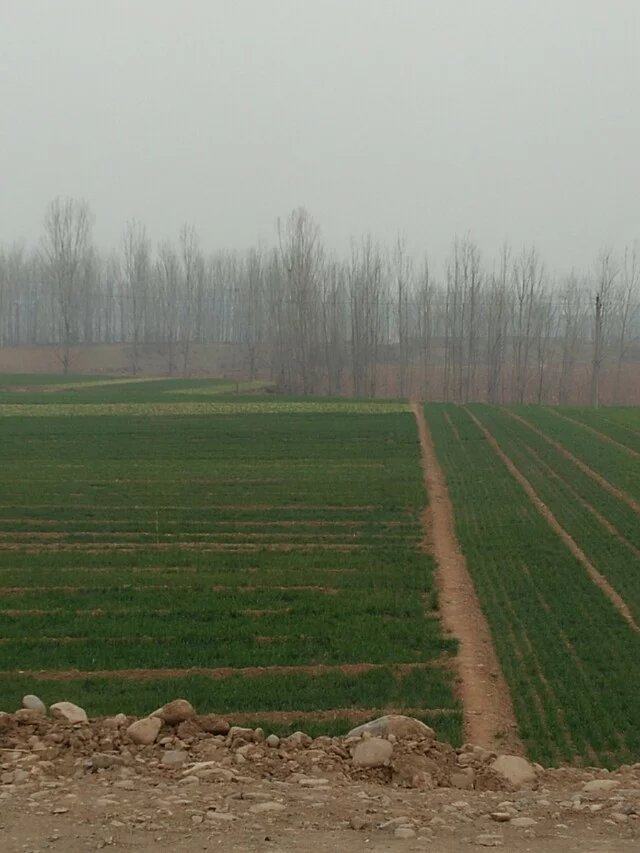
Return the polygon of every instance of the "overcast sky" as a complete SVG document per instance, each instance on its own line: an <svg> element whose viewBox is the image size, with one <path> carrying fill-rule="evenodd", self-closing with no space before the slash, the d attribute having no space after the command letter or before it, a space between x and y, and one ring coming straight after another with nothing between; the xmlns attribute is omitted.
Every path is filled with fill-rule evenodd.
<svg viewBox="0 0 640 853"><path fill-rule="evenodd" d="M489 257L506 237L517 246L534 241L553 268L586 267L604 244L620 246L640 237L640 0L0 0L0 243L39 238L45 205L58 194L86 198L95 214L95 237L100 246L117 246L125 219L144 220L154 241L176 234L184 221L194 224L206 250L273 241L276 218L303 204L319 222L326 242L342 251L352 236L366 231L390 243L400 231L416 255L426 249L441 262L455 233L471 232Z"/></svg>

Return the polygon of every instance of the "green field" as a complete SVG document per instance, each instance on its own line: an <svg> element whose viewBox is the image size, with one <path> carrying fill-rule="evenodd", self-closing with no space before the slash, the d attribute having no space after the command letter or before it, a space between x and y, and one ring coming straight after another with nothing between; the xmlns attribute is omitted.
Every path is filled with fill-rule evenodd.
<svg viewBox="0 0 640 853"><path fill-rule="evenodd" d="M422 552L421 512L426 502L415 419L406 403L281 397L254 383L238 384L223 380L113 380L97 377L4 377L0 377L0 710L17 708L24 693L35 692L46 701L75 700L93 715L122 711L144 714L172 697L185 696L202 711L217 711L278 731L343 732L360 716L403 710L429 722L443 739L462 741L462 716L453 678L456 646L440 629L433 560ZM640 759L640 501L640 410L428 405L424 409L454 508L457 533L511 693L521 737L530 756L544 764L578 763L611 766ZM536 495L529 494L499 454L505 454Z"/></svg>
<svg viewBox="0 0 640 853"><path fill-rule="evenodd" d="M489 621L498 655L510 688L521 735L531 756L546 764L579 761L608 766L638 760L640 753L640 637L586 572L585 567L549 525L489 443L482 427L492 436L592 564L624 600L636 621L640 622L640 518L628 500L637 494L640 460L580 425L594 422L589 414L574 409L564 413L536 408L505 410L477 405L467 407L428 405L425 410L455 510L457 531L483 609ZM640 412L605 412L612 425L624 422L629 430L640 429ZM560 450L562 446L606 481L628 491L616 496Z"/></svg>
<svg viewBox="0 0 640 853"><path fill-rule="evenodd" d="M437 615L432 561L420 551L420 514L425 502L414 417L402 403L286 400L210 380L35 382L33 377L1 377L0 386L0 440L3 451L0 512L0 709L17 707L24 692L35 692L46 701L77 700L91 714L116 712L143 713L178 695L191 699L200 711L243 712L279 731L302 726L307 730L342 731L350 725L348 710L410 710L455 743L461 740L461 712L454 695L450 662L456 645L443 637ZM314 711L336 719L314 723Z"/></svg>

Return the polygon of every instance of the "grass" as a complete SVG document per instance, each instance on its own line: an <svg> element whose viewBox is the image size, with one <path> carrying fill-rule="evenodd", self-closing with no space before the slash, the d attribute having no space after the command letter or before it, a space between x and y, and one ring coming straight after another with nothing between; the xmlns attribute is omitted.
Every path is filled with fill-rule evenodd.
<svg viewBox="0 0 640 853"><path fill-rule="evenodd" d="M426 414L446 477L456 516L456 528L480 602L490 626L501 665L510 688L521 736L530 755L543 764L579 762L609 766L637 760L640 753L640 707L637 702L637 685L640 674L640 639L596 586L559 536L555 534L496 454L467 410L457 406L426 406ZM518 453L505 417L486 407L473 406L469 409L491 429L519 465L526 457L523 451Z"/></svg>
<svg viewBox="0 0 640 853"><path fill-rule="evenodd" d="M441 735L460 743L461 719L450 668L443 666L456 644L442 635L436 612L432 561L420 552L420 514L425 501L414 420L404 404L371 401L285 400L270 396L228 394L228 385L207 380L160 380L151 382L86 382L52 391L3 391L0 401L0 435L4 461L0 475L0 588L0 707L16 707L23 693L36 692L46 701L63 698L79 702L91 714L118 712L143 713L176 695L186 696L203 712L263 714L282 710L289 715L336 709L444 709ZM362 664L377 666L354 677L339 672L270 674L269 667ZM260 677L227 674L223 679L189 672L192 668L249 668L264 667ZM339 731L349 720L316 721L324 732ZM144 680L117 675L132 668L150 671ZM180 678L152 677L161 669L186 671ZM398 676L396 664L413 664L421 667Z"/></svg>

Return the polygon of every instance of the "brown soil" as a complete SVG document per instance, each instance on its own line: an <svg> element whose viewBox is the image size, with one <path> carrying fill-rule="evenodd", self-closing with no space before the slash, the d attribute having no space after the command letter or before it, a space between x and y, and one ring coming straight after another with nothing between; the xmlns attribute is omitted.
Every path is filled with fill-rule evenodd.
<svg viewBox="0 0 640 853"><path fill-rule="evenodd" d="M472 412L466 409L467 413L481 430L489 444L513 476L522 487L531 501L552 529L557 533L573 554L582 564L593 581L600 588L622 616L627 621L634 631L640 632L640 627L635 621L627 604L606 579L593 565L586 555L571 536L560 524L550 510L538 495L530 483L501 448L493 436Z"/></svg>
<svg viewBox="0 0 640 853"><path fill-rule="evenodd" d="M467 740L490 749L499 749L522 754L524 750L517 735L517 726L509 692L493 644L489 627L482 611L463 555L456 538L453 510L449 497L444 476L440 468L421 404L413 403L412 408L416 418L419 433L428 503L424 513L425 549L434 555L438 563L437 580L439 591L439 604L445 629L459 641L459 650L456 660L459 679L460 696L463 704L465 736Z"/></svg>
<svg viewBox="0 0 640 853"><path fill-rule="evenodd" d="M616 447L626 453L636 458L640 458L640 453L590 425L584 423L561 413L554 409L548 409L556 416L572 424L580 427L591 433L600 439Z"/></svg>
<svg viewBox="0 0 640 853"><path fill-rule="evenodd" d="M640 504L630 496L620 489L611 484L607 479L591 468L562 445L547 435L541 430L521 416L510 410L504 408L504 412L527 427L532 431L541 437L551 446L568 459L582 471L596 481L604 489L618 499L625 503L638 514L640 514Z"/></svg>
<svg viewBox="0 0 640 853"><path fill-rule="evenodd" d="M191 668L98 670L99 671L71 670L35 671L21 670L20 674L39 680L67 681L82 678L114 678L139 680L172 679L184 677L201 676L213 679L223 679L235 676L253 678L269 675L280 675L301 674L315 676L338 672L345 675L356 676L377 669L390 669L397 678L417 669L430 669L444 664L444 659L437 659L428 663L376 664L367 662L348 664L272 665L274 666L235 668L231 667L209 668L195 667ZM15 675L13 671L0 672L0 676Z"/></svg>

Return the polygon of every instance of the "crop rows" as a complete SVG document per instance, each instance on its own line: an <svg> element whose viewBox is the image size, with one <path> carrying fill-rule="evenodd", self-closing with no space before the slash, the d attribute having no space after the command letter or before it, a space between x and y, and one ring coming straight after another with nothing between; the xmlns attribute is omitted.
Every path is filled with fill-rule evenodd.
<svg viewBox="0 0 640 853"><path fill-rule="evenodd" d="M426 413L455 509L457 531L482 607L489 621L501 665L510 688L521 736L531 756L545 763L572 762L576 757L587 763L613 764L636 760L640 754L640 708L637 702L637 685L640 674L640 638L587 573L584 566L546 520L487 440L484 426L562 524L602 572L638 607L637 588L638 561L632 550L638 533L627 505L617 506L611 495L598 489L594 481L528 428L505 413L485 407L426 406ZM555 423L555 434L567 440L562 421L550 413L536 412L536 425ZM621 533L616 537L587 509L587 503ZM598 464L607 469L609 446ZM574 452L590 455L584 442ZM594 438L577 426L583 438Z"/></svg>
<svg viewBox="0 0 640 853"><path fill-rule="evenodd" d="M420 552L420 513L425 500L413 416L398 404L285 401L220 395L220 403L158 402L203 384L159 382L60 392L25 395L26 403L3 402L17 409L0 421L4 461L0 474L0 707L16 705L24 692L37 692L46 702L63 698L78 701L94 714L123 710L141 714L173 696L183 695L204 711L240 712L256 722L282 713L281 730L302 724L313 731L315 711L325 731L346 729L357 710L409 709L431 722L442 736L459 742L461 713L454 696L449 660L456 646L441 634L430 559ZM121 406L141 407L134 413L118 413ZM85 417L66 417L71 408Z"/></svg>

